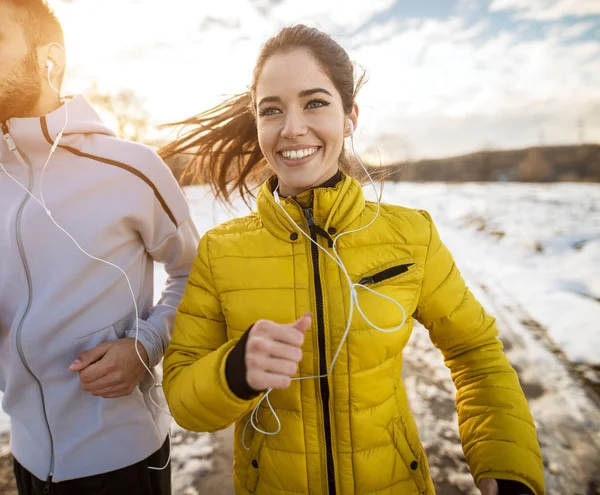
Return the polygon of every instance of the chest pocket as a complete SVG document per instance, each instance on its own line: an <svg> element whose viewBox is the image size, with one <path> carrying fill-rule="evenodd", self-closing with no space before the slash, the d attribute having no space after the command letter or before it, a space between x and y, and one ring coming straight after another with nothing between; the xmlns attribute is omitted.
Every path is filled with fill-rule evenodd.
<svg viewBox="0 0 600 495"><path fill-rule="evenodd" d="M387 268L372 275L364 277L358 282L361 285L372 285L406 273L410 267L414 266L414 263L406 263L397 265Z"/></svg>
<svg viewBox="0 0 600 495"><path fill-rule="evenodd" d="M404 316L402 311L397 304L401 305L407 320L411 317L415 309L422 277L419 269L412 259L404 259L381 266L364 274L359 279L357 283L364 287L356 287L359 303L364 314L373 324L383 329L390 329L396 327L401 323Z"/></svg>

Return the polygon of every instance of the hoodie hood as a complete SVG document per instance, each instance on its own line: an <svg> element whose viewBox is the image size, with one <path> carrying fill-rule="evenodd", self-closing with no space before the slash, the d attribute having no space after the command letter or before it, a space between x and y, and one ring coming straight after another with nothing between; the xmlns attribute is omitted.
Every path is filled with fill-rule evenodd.
<svg viewBox="0 0 600 495"><path fill-rule="evenodd" d="M3 133L7 129L17 146L30 152L49 152L54 141L65 125L65 119L67 124L60 142L60 146L76 146L76 142L89 134L101 134L112 137L116 137L115 132L104 125L97 113L83 96L80 95L68 98L66 102L54 111L42 117L28 118L13 118L1 124ZM4 140L0 140L0 160L7 159L6 153L11 153Z"/></svg>

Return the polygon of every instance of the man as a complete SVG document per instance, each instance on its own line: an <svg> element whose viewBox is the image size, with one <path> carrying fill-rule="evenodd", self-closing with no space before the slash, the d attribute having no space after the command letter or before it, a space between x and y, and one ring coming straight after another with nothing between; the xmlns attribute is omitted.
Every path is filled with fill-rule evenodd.
<svg viewBox="0 0 600 495"><path fill-rule="evenodd" d="M88 103L80 96L63 101L58 93L65 70L63 33L59 22L44 0L3 0L0 4L0 192L0 389L4 393L1 406L11 419L11 449L15 457L14 470L20 494L170 494L170 481L168 427L171 418L156 405L164 404L159 391L150 389L156 382L154 371L169 341L172 323L196 252L198 237L182 192L165 164L149 148L119 139L104 126ZM160 301L153 307L153 261L163 263L169 276Z"/></svg>

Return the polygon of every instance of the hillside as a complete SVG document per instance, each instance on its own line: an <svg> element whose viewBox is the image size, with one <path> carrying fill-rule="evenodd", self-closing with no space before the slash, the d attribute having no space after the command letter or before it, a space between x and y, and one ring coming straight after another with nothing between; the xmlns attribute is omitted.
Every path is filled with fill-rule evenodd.
<svg viewBox="0 0 600 495"><path fill-rule="evenodd" d="M388 180L397 181L478 181L485 182L494 181L548 182L565 181L600 182L600 145L594 144L573 146L555 146L537 147L515 150L482 151L465 155L441 159L428 159L415 162L391 164L382 168L378 167L371 168L378 176L382 171Z"/></svg>

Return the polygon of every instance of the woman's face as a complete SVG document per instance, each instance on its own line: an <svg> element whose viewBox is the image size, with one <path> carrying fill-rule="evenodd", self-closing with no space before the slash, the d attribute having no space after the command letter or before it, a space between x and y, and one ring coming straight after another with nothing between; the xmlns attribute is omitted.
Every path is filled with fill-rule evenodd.
<svg viewBox="0 0 600 495"><path fill-rule="evenodd" d="M323 183L337 173L344 138L350 135L348 121L350 117L356 129L357 108L348 116L344 111L340 94L309 52L301 49L270 57L266 62L257 82L255 99L256 103L258 137L261 151L279 179L279 193L283 196L294 195Z"/></svg>

